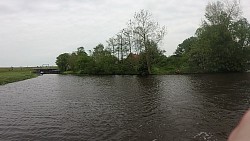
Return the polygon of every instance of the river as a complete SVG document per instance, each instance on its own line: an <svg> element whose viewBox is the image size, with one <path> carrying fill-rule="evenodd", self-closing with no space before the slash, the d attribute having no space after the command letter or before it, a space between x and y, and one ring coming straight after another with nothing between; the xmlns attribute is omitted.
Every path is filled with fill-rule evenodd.
<svg viewBox="0 0 250 141"><path fill-rule="evenodd" d="M187 141L191 140L204 141L221 141L226 140L231 131L235 126L244 112L249 108L250 98L250 73L237 73L233 74L214 74L192 75L174 75L142 77L134 76L86 76L82 77L67 75L45 75L32 79L0 86L0 140L64 140L103 141L107 140L132 141L155 141L176 140Z"/></svg>

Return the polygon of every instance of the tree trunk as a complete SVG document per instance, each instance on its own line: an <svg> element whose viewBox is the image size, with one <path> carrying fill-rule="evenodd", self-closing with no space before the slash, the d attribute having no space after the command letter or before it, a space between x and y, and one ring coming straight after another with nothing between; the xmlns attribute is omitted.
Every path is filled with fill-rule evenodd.
<svg viewBox="0 0 250 141"><path fill-rule="evenodd" d="M132 53L131 44L130 35L129 37L129 53L131 54Z"/></svg>
<svg viewBox="0 0 250 141"><path fill-rule="evenodd" d="M152 74L151 71L151 65L150 58L149 54L150 56L149 48L146 37L146 35L144 35L143 39L144 37L144 43L146 56L146 60L148 73L149 75Z"/></svg>
<svg viewBox="0 0 250 141"><path fill-rule="evenodd" d="M120 54L119 56L120 53L119 44L117 49L119 50L117 50L118 56L118 60L120 60Z"/></svg>
<svg viewBox="0 0 250 141"><path fill-rule="evenodd" d="M115 49L113 44L112 47L112 54L115 55Z"/></svg>
<svg viewBox="0 0 250 141"><path fill-rule="evenodd" d="M121 34L120 39L120 51L121 61L123 62L124 53L123 50L123 38Z"/></svg>

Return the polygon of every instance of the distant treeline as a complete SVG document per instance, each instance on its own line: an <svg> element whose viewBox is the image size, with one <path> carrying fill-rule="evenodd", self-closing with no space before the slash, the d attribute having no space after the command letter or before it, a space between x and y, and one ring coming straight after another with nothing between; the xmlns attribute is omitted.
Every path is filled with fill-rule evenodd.
<svg viewBox="0 0 250 141"><path fill-rule="evenodd" d="M61 71L69 71L80 74L139 74L143 75L152 74L192 73L217 72L242 72L247 70L248 63L250 59L250 25L246 18L242 17L242 13L238 1L226 2L217 1L217 2L210 3L206 6L205 17L201 25L196 31L195 35L183 41L183 43L179 44L173 56L166 57L164 54L165 51L159 49L158 44L163 38L165 34L165 26L161 27L158 23L153 21L150 13L144 10L142 10L134 15L133 19L129 20L127 28L122 29L116 36L111 38L107 42L109 46L105 48L102 44L97 45L94 49L87 54L83 47L79 47L76 52L60 54L57 58L56 63Z"/></svg>

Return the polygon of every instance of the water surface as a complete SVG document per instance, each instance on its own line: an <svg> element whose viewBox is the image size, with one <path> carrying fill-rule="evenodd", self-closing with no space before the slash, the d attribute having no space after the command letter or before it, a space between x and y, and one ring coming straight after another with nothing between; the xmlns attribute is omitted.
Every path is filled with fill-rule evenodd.
<svg viewBox="0 0 250 141"><path fill-rule="evenodd" d="M88 140L92 141L113 140L120 140L125 141L132 140L155 141L174 140L221 141L225 140L244 112L249 108L250 92L250 73L243 73L241 74L222 74L200 75L180 75L158 76L143 77L131 76L85 76L85 77L57 75L45 75L32 79L0 86L0 140Z"/></svg>

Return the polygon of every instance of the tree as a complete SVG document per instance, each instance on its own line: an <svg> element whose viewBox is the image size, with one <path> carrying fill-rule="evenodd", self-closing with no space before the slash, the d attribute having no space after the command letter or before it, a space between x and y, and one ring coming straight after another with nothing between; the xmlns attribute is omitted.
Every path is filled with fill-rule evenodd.
<svg viewBox="0 0 250 141"><path fill-rule="evenodd" d="M187 39L186 39L180 44L178 46L174 54L178 56L181 56L186 53L189 52L194 43L196 43L197 39L197 37L191 37Z"/></svg>
<svg viewBox="0 0 250 141"><path fill-rule="evenodd" d="M120 60L123 61L124 57L125 44L125 40L123 34L124 34L124 30L121 30L117 35L117 47L118 55L118 59L122 59ZM120 53L120 57L119 55Z"/></svg>
<svg viewBox="0 0 250 141"><path fill-rule="evenodd" d="M133 53L132 52L132 39L131 41L132 35L132 31L131 30L127 28L128 29L124 29L124 32L123 32L125 40L125 45L129 48L125 48L128 49L125 51L129 51L129 54Z"/></svg>
<svg viewBox="0 0 250 141"><path fill-rule="evenodd" d="M69 68L69 61L68 63L70 55L67 53L62 53L64 54L60 54L56 59L56 63L60 71L67 71Z"/></svg>
<svg viewBox="0 0 250 141"><path fill-rule="evenodd" d="M91 74L91 73L94 68L95 63L91 57L86 55L82 55L78 56L77 62L78 66L78 70L80 74Z"/></svg>
<svg viewBox="0 0 250 141"><path fill-rule="evenodd" d="M108 42L107 40L108 45L111 49L112 51L112 55L115 55L115 49L117 45L115 38L111 37L113 38L109 38Z"/></svg>
<svg viewBox="0 0 250 141"><path fill-rule="evenodd" d="M70 55L68 60L69 68L70 70L74 72L78 70L79 69L77 63L78 55L74 52L71 54Z"/></svg>
<svg viewBox="0 0 250 141"><path fill-rule="evenodd" d="M239 1L235 0L231 1L220 1L209 3L208 4L206 7L205 19L206 18L207 20L203 23L210 25L222 25L222 24L227 27L234 21L236 21L240 18L242 13L239 3Z"/></svg>
<svg viewBox="0 0 250 141"><path fill-rule="evenodd" d="M78 49L77 47L76 56L77 54L76 58L77 57L76 61L75 61L77 65L77 70L80 72L78 73L84 74L89 72L88 70L90 65L92 64L92 60L91 59L85 51L84 47L79 47ZM73 57L73 54L70 55Z"/></svg>
<svg viewBox="0 0 250 141"><path fill-rule="evenodd" d="M85 51L84 47L81 47L77 48L77 53L76 51L77 55L87 55L87 53Z"/></svg>
<svg viewBox="0 0 250 141"><path fill-rule="evenodd" d="M95 67L95 69L93 70L95 74L115 74L116 69L116 65L117 59L116 57L112 55L111 51L110 51L106 49L103 48L105 47L101 44L97 45L94 49L93 54L92 56L94 61Z"/></svg>
<svg viewBox="0 0 250 141"><path fill-rule="evenodd" d="M92 55L95 60L95 61L99 61L102 56L106 54L104 53L108 53L104 51L104 47L103 44L98 44L94 49L93 54L94 55Z"/></svg>
<svg viewBox="0 0 250 141"><path fill-rule="evenodd" d="M207 72L221 72L244 71L246 68L247 56L247 48L249 45L249 35L250 27L246 19L242 18L241 14L241 10L238 1L224 2L216 1L218 2L209 3L206 8L206 12L205 14L206 20L204 20L202 26L198 29L196 33L197 37L197 41L191 46L191 50L189 52L189 61L191 66L194 67L196 66L199 71L201 70Z"/></svg>
<svg viewBox="0 0 250 141"><path fill-rule="evenodd" d="M247 20L246 18L243 18L239 20L232 24L232 26L230 28L231 34L232 32L232 37L235 42L237 42L238 46L243 49L244 49L250 46L250 25Z"/></svg>
<svg viewBox="0 0 250 141"><path fill-rule="evenodd" d="M141 46L144 48L145 54L146 63L148 74L151 74L151 64L149 54L150 54L149 45L148 43L150 42L154 42L157 44L162 40L165 34L165 26L161 27L160 27L158 23L153 21L152 18L152 14L147 11L143 10L139 11L141 12L135 13L134 18L132 21L133 27L132 25L132 30L135 35L135 37L139 37L140 40L141 38ZM137 35L139 36L136 36Z"/></svg>

